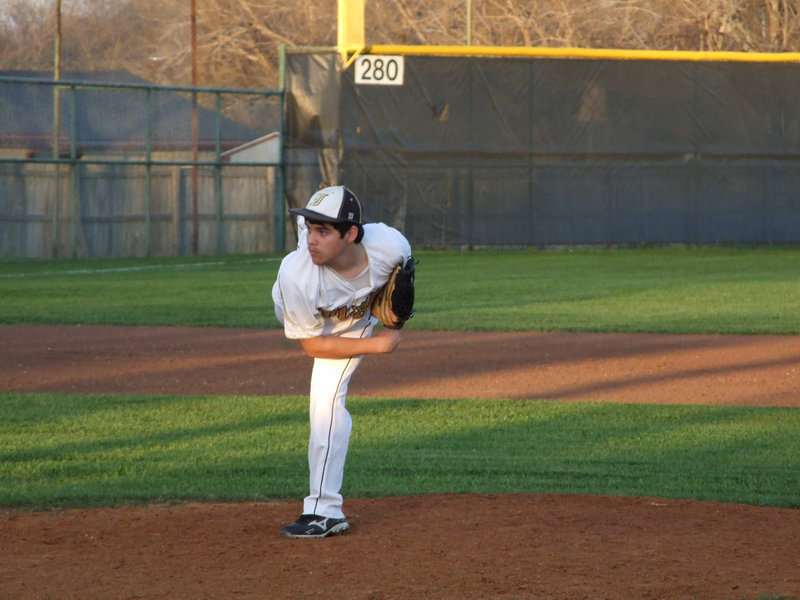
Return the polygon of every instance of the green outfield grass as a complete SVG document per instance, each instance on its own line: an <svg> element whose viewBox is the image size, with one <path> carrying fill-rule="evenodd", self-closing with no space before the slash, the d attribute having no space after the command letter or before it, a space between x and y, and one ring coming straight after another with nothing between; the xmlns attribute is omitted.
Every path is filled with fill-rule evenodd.
<svg viewBox="0 0 800 600"><path fill-rule="evenodd" d="M800 508L800 409L724 407L464 400L391 400L352 398L347 401L355 422L343 492L349 497L458 493L554 492L688 498ZM301 498L307 493L307 402L305 398L95 396L7 393L0 396L0 506L44 508L190 500L259 500Z"/></svg>
<svg viewBox="0 0 800 600"><path fill-rule="evenodd" d="M631 405L478 400L445 401L350 398L355 424L343 493L350 497L457 492L554 492L674 497L800 508L800 409L686 406ZM298 499L307 492L307 405L303 398L162 397L0 393L0 506L41 508L160 501L207 500ZM800 247L656 248L453 252L418 251L417 314L409 328L437 330L538 330L797 335L800 331ZM277 256L56 261L0 260L0 323L162 325L277 327L269 294L281 258Z"/></svg>
<svg viewBox="0 0 800 600"><path fill-rule="evenodd" d="M418 251L417 314L410 328L445 330L538 330L688 333L800 333L800 248L681 247L601 250L542 250L451 252ZM0 261L0 323L45 323L259 327L277 327L270 295L280 256L247 257L53 261Z"/></svg>

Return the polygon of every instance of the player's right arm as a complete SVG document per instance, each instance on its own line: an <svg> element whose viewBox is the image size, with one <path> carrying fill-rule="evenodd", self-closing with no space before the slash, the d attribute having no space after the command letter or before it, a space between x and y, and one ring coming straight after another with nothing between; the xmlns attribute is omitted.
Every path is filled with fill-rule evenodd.
<svg viewBox="0 0 800 600"><path fill-rule="evenodd" d="M334 359L348 358L359 355L389 353L393 352L400 340L400 331L384 329L377 335L365 338L352 338L328 335L299 339L301 346L306 354L313 358Z"/></svg>
<svg viewBox="0 0 800 600"><path fill-rule="evenodd" d="M314 358L339 359L368 354L392 353L401 339L397 330L384 330L374 336L362 338L354 338L337 335L328 335L323 333L323 320L315 306L317 300L315 291L319 284L314 278L319 270L310 261L304 260L294 252L284 259L272 292L276 315L283 324L286 337L290 339L297 339L306 354Z"/></svg>

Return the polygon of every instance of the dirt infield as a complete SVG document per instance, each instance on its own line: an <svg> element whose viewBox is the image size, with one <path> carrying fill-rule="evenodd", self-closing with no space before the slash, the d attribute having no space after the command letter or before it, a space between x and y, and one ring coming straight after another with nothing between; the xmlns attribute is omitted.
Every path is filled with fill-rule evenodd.
<svg viewBox="0 0 800 600"><path fill-rule="evenodd" d="M752 599L770 597L800 597L800 511L663 499L548 495L456 495L379 499L345 498L353 534L327 540L288 540L277 535L280 525L296 518L300 502L158 506L0 514L0 599L146 599L309 598L354 599L438 598L635 599ZM666 336L539 333L437 333L410 331L393 357L368 357L351 383L351 394L396 397L464 397L793 406L800 406L800 338L793 336ZM0 326L0 390L179 394L305 394L311 362L279 332L229 329ZM401 357L405 368L392 366Z"/></svg>

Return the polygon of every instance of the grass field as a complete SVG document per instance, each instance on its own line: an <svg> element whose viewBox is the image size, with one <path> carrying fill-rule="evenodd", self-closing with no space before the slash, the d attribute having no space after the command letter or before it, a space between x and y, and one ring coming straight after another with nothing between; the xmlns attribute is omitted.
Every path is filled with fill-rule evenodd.
<svg viewBox="0 0 800 600"><path fill-rule="evenodd" d="M799 508L800 410L787 408L664 406L544 402L350 398L347 402L355 424L348 461L347 492L349 496L387 496L455 492L553 492L687 498ZM114 505L129 502L199 499L236 500L299 498L306 493L307 399L301 398L78 396L63 394L2 394L0 406L1 505L34 507Z"/></svg>
<svg viewBox="0 0 800 600"><path fill-rule="evenodd" d="M666 406L560 403L537 397L528 402L500 401L352 398L347 401L355 422L344 492L350 497L452 492L558 492L689 498L800 508L800 410L785 408ZM0 506L38 508L158 501L299 498L306 487L307 406L305 398L162 397L0 393ZM800 331L800 281L795 274L800 252L797 248L650 248L622 250L419 252L416 329L548 330L797 335ZM0 262L0 323L36 323L276 327L269 293L280 259L268 257Z"/></svg>
<svg viewBox="0 0 800 600"><path fill-rule="evenodd" d="M434 330L517 330L608 331L665 333L733 333L800 334L800 279L797 275L800 248L681 248L539 251L418 252L416 328ZM0 261L0 323L44 323L258 327L279 327L272 310L270 291L279 265L279 256L250 257L52 261Z"/></svg>

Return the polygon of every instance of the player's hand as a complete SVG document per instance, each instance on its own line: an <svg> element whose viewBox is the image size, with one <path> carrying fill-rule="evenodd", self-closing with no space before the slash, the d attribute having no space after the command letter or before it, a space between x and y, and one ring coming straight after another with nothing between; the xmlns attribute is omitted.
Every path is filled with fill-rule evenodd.
<svg viewBox="0 0 800 600"><path fill-rule="evenodd" d="M401 334L399 330L384 329L374 338L379 342L382 353L390 353L394 351L401 339Z"/></svg>

